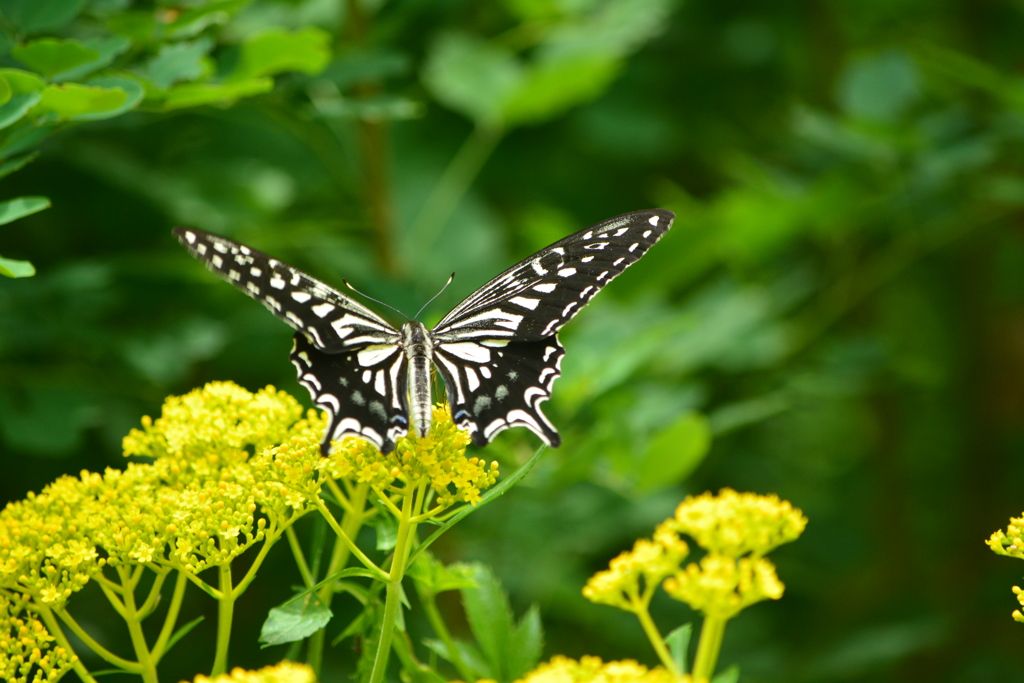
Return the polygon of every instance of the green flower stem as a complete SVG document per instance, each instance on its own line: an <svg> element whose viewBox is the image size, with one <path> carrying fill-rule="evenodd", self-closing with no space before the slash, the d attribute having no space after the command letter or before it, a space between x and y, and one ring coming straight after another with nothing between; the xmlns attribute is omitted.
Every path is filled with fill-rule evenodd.
<svg viewBox="0 0 1024 683"><path fill-rule="evenodd" d="M255 578L258 570L269 553L270 549L275 545L283 532L274 521L270 521L264 535L260 549L246 573L238 584L232 588L230 582L227 586L231 589L232 601L241 596ZM284 523L284 528L289 528L302 514L296 513Z"/></svg>
<svg viewBox="0 0 1024 683"><path fill-rule="evenodd" d="M55 639L58 644L66 649L69 654L74 654L74 650L63 631L58 620L50 609L45 607L33 606L33 610L41 617L50 633ZM83 683L97 683L91 675L85 667L80 658L76 657L72 667L74 671L78 674Z"/></svg>
<svg viewBox="0 0 1024 683"><path fill-rule="evenodd" d="M315 582L310 571L309 567L298 539L294 531L294 527L289 527L285 532L286 537L304 584L307 589L313 586Z"/></svg>
<svg viewBox="0 0 1024 683"><path fill-rule="evenodd" d="M710 680L714 672L723 638L727 619L706 615L702 626L700 639L692 671L695 683L699 683Z"/></svg>
<svg viewBox="0 0 1024 683"><path fill-rule="evenodd" d="M156 661L153 657L146 642L141 623L142 616L136 606L134 592L140 577L137 572L130 572L126 566L122 565L117 567L117 571L122 581L124 600L125 619L134 651L141 669L140 674L145 683L158 683L156 668Z"/></svg>
<svg viewBox="0 0 1024 683"><path fill-rule="evenodd" d="M444 620L439 611L436 604L436 594L421 592L420 596L423 609L434 632L445 646L450 663L454 666L463 681L471 681L477 678L464 663Z"/></svg>
<svg viewBox="0 0 1024 683"><path fill-rule="evenodd" d="M317 498L314 502L317 509L322 515L335 533L343 542L351 553L368 569L375 574L379 580L387 581L389 576L358 548L352 539L339 524L333 515L320 498Z"/></svg>
<svg viewBox="0 0 1024 683"><path fill-rule="evenodd" d="M368 484L360 483L351 489L347 497L348 503L341 527L348 539L357 539L360 530L367 519L366 504L369 488ZM307 662L313 669L319 680L326 632L324 627L310 637L307 653ZM331 576L346 566L351 554L347 544L336 538L325 576ZM330 607L335 591L334 585L325 585L318 591L318 596L323 606Z"/></svg>
<svg viewBox="0 0 1024 683"><path fill-rule="evenodd" d="M641 608L634 611L652 645L663 665L676 679L682 675L674 659L668 649L660 633L652 619L645 603Z"/></svg>
<svg viewBox="0 0 1024 683"><path fill-rule="evenodd" d="M101 573L96 575L95 580L115 610L122 619L126 619L126 613L124 604L121 598L117 594L123 594L121 587L116 585L108 579Z"/></svg>
<svg viewBox="0 0 1024 683"><path fill-rule="evenodd" d="M130 661L113 654L92 638L73 618L66 610L61 609L54 612L87 647L107 662L129 673L141 674L142 668L139 663ZM44 618L50 632L56 636L60 625L45 618L50 610L43 611L39 612ZM74 651L68 646L69 651Z"/></svg>
<svg viewBox="0 0 1024 683"><path fill-rule="evenodd" d="M160 599L162 587L167 576L171 570L165 567L157 567L153 565L147 565L148 568L154 572L156 576L148 594L147 598L139 609L139 614L144 618L153 612L158 604Z"/></svg>
<svg viewBox="0 0 1024 683"><path fill-rule="evenodd" d="M161 631L153 648L154 657L160 659L165 654L168 642L173 634L183 600L185 589L188 585L186 576L184 572L178 571L173 593Z"/></svg>
<svg viewBox="0 0 1024 683"><path fill-rule="evenodd" d="M502 137L502 132L499 128L477 125L458 150L436 183L408 232L410 239L410 254L421 254L429 251L465 194Z"/></svg>
<svg viewBox="0 0 1024 683"><path fill-rule="evenodd" d="M381 635L369 683L381 683L384 679L392 639L401 599L401 582L404 576L411 540L416 525L410 522L415 504L416 490L409 487L409 494L405 496L399 520L396 543L390 573L387 581L385 605L381 628Z"/></svg>
<svg viewBox="0 0 1024 683"><path fill-rule="evenodd" d="M233 608L236 595L233 589L230 562L219 566L219 591L221 595L218 604L218 616L216 650L216 654L210 677L222 675L227 672L228 652L233 616Z"/></svg>

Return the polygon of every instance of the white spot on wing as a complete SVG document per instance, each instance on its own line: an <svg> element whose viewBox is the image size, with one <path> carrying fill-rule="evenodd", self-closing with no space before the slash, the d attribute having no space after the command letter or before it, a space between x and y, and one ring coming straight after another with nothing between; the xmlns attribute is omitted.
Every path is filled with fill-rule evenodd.
<svg viewBox="0 0 1024 683"><path fill-rule="evenodd" d="M479 344L472 342L459 342L457 343L451 343L441 344L440 348L454 356L467 361L479 363L488 363L491 359L491 353L489 349Z"/></svg>
<svg viewBox="0 0 1024 683"><path fill-rule="evenodd" d="M367 367L376 365L392 355L398 350L398 346L386 345L372 346L359 350L356 354L359 365L363 367Z"/></svg>
<svg viewBox="0 0 1024 683"><path fill-rule="evenodd" d="M335 305L326 302L313 306L311 310L319 317L323 318L335 309Z"/></svg>
<svg viewBox="0 0 1024 683"><path fill-rule="evenodd" d="M475 371L470 367L465 367L464 370L466 374L467 382L470 391L476 391L480 385L479 379Z"/></svg>
<svg viewBox="0 0 1024 683"><path fill-rule="evenodd" d="M544 269L541 263L540 258L534 258L531 262L531 266L537 274L542 276L547 274L548 270Z"/></svg>
<svg viewBox="0 0 1024 683"><path fill-rule="evenodd" d="M307 303L312 297L308 292L298 291L291 292L291 297L297 302L301 304L303 303Z"/></svg>
<svg viewBox="0 0 1024 683"><path fill-rule="evenodd" d="M532 289L544 293L550 293L554 291L556 287L555 283L542 283L542 284L533 285Z"/></svg>
<svg viewBox="0 0 1024 683"><path fill-rule="evenodd" d="M216 268L220 269L223 265L223 259L215 254L211 257L211 261Z"/></svg>
<svg viewBox="0 0 1024 683"><path fill-rule="evenodd" d="M369 383L371 379L373 374L372 370L367 369L363 371L362 376L362 381L367 384Z"/></svg>
<svg viewBox="0 0 1024 683"><path fill-rule="evenodd" d="M651 230L645 230L642 236L645 238L645 239L649 237L652 232Z"/></svg>
<svg viewBox="0 0 1024 683"><path fill-rule="evenodd" d="M382 396L386 396L385 383L385 372L382 370L378 370L375 375L375 380L374 387L375 391Z"/></svg>
<svg viewBox="0 0 1024 683"><path fill-rule="evenodd" d="M255 295L258 295L260 291L258 285L252 281L246 283L246 287L248 291Z"/></svg>
<svg viewBox="0 0 1024 683"><path fill-rule="evenodd" d="M576 269L571 267L566 268L558 270L558 275L562 277L570 277L576 274Z"/></svg>
<svg viewBox="0 0 1024 683"><path fill-rule="evenodd" d="M228 251L228 247L223 244L219 242L213 242L212 244L214 249L222 254L226 254Z"/></svg>
<svg viewBox="0 0 1024 683"><path fill-rule="evenodd" d="M185 235L186 239L190 244L194 244L197 239L195 233L186 230Z"/></svg>
<svg viewBox="0 0 1024 683"><path fill-rule="evenodd" d="M259 277L262 275L262 271L260 268L253 266L250 270L250 275L254 277Z"/></svg>
<svg viewBox="0 0 1024 683"><path fill-rule="evenodd" d="M280 290L284 289L285 285L286 285L285 281L276 274L271 278L269 284L274 288Z"/></svg>
<svg viewBox="0 0 1024 683"><path fill-rule="evenodd" d="M539 303L539 299L518 296L510 299L510 302L531 310L535 310Z"/></svg>
<svg viewBox="0 0 1024 683"><path fill-rule="evenodd" d="M200 255L204 255L205 256L208 250L207 244L203 244L201 243L196 246L196 250Z"/></svg>
<svg viewBox="0 0 1024 683"><path fill-rule="evenodd" d="M594 256L586 256L581 259L581 262L585 263L589 263L590 262L594 259Z"/></svg>
<svg viewBox="0 0 1024 683"><path fill-rule="evenodd" d="M612 237L618 237L627 232L629 228L627 227L623 227L625 228L621 228L614 233Z"/></svg>
<svg viewBox="0 0 1024 683"><path fill-rule="evenodd" d="M481 375L485 378L491 378L491 373L490 368L486 367L487 366L482 366L479 370Z"/></svg>
<svg viewBox="0 0 1024 683"><path fill-rule="evenodd" d="M659 218L656 214L648 219L648 222L653 226L657 226Z"/></svg>
<svg viewBox="0 0 1024 683"><path fill-rule="evenodd" d="M574 301L568 304L562 311L562 317L564 318L569 314L570 310L578 305L578 302Z"/></svg>
<svg viewBox="0 0 1024 683"><path fill-rule="evenodd" d="M633 243L628 249L629 252L633 252L639 244L640 243Z"/></svg>
<svg viewBox="0 0 1024 683"><path fill-rule="evenodd" d="M543 362L547 362L549 358L557 349L553 346L546 346L543 357Z"/></svg>

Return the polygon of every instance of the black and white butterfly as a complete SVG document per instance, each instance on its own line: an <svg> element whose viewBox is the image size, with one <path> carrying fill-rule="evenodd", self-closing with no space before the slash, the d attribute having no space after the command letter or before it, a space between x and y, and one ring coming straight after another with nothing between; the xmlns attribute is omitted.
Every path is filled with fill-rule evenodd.
<svg viewBox="0 0 1024 683"><path fill-rule="evenodd" d="M454 421L482 447L504 428L526 426L551 447L559 446L560 436L539 407L550 395L565 352L555 334L601 289L643 255L672 226L673 212L656 209L629 213L605 221L553 243L495 277L453 309L431 331L418 321L408 321L399 330L360 303L297 269L240 243L195 229L179 227L172 231L181 243L208 268L266 306L274 314L297 330L290 358L316 406L326 411L330 419L321 450L327 456L331 442L349 434L364 437L387 454L412 425L420 436L428 435L431 424L431 362L443 377Z"/></svg>

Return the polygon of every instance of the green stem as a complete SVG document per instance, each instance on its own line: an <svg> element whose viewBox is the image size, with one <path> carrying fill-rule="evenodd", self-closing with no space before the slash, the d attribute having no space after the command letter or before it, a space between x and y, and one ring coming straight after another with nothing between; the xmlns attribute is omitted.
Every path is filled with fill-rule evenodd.
<svg viewBox="0 0 1024 683"><path fill-rule="evenodd" d="M142 616L136 606L134 592L138 579L138 574L132 576L126 568L118 567L118 573L122 579L124 607L124 616L129 632L134 651L141 669L140 673L144 683L158 683L155 661L146 642L141 623Z"/></svg>
<svg viewBox="0 0 1024 683"><path fill-rule="evenodd" d="M227 671L228 651L233 615L233 607L236 596L232 586L230 562L219 567L219 588L220 596L218 604L218 616L216 650L216 655L211 673L211 677L222 675Z"/></svg>
<svg viewBox="0 0 1024 683"><path fill-rule="evenodd" d="M653 621L645 604L641 609L636 610L635 613L652 645L663 665L671 673L673 677L677 678L682 675L674 659L668 649L659 631Z"/></svg>
<svg viewBox="0 0 1024 683"><path fill-rule="evenodd" d="M436 605L436 595L420 592L420 598L427 618L435 634L445 646L450 663L454 666L462 680L469 681L477 678L474 674L464 663L449 631Z"/></svg>
<svg viewBox="0 0 1024 683"><path fill-rule="evenodd" d="M409 231L412 249L409 253L418 254L428 252L465 194L502 137L501 129L477 125L451 160L429 195Z"/></svg>
<svg viewBox="0 0 1024 683"><path fill-rule="evenodd" d="M381 635L369 683L381 683L384 678L395 625L401 598L401 582L404 576L411 538L416 527L410 521L415 504L415 489L409 486L409 492L404 500L398 527L396 543L390 572L387 582L385 606L381 626Z"/></svg>
<svg viewBox="0 0 1024 683"><path fill-rule="evenodd" d="M97 642L74 620L69 613L62 609L55 612L60 618L83 643L103 659L113 665L127 672L139 674L142 669L139 663L130 661L117 656L112 653ZM53 634L53 628L48 620L47 625Z"/></svg>
<svg viewBox="0 0 1024 683"><path fill-rule="evenodd" d="M56 642L64 648L70 654L75 654L74 650L60 626L52 611L48 608L42 607L35 607L35 609L41 617L46 625L49 632L55 638ZM73 670L78 674L83 683L97 683L85 667L80 658L77 656L75 661L72 665Z"/></svg>
<svg viewBox="0 0 1024 683"><path fill-rule="evenodd" d="M356 539L366 519L365 507L369 488L368 484L362 483L355 486L347 498L349 503L341 525L342 530L349 539ZM323 627L310 637L307 653L307 661L319 680L326 632ZM325 576L331 576L346 566L351 554L348 547L340 538L336 538L327 570ZM330 607L335 591L334 585L324 585L317 594L323 606Z"/></svg>
<svg viewBox="0 0 1024 683"><path fill-rule="evenodd" d="M356 556L363 565L377 576L381 580L387 580L388 575L380 568L356 546L353 540L338 523L321 499L317 498L314 502L318 510L351 553Z"/></svg>
<svg viewBox="0 0 1024 683"><path fill-rule="evenodd" d="M171 601L161 631L153 648L153 655L159 662L166 650L167 644L173 633L183 600L184 592L188 584L186 574L179 569L176 579Z"/></svg>
<svg viewBox="0 0 1024 683"><path fill-rule="evenodd" d="M713 676L724 634L727 619L710 615L705 617L692 671L692 675L695 683L702 683L709 680Z"/></svg>
<svg viewBox="0 0 1024 683"><path fill-rule="evenodd" d="M289 545L303 581L304 586L308 589L313 586L315 582L311 573L300 544L294 530L294 527L289 527L285 532Z"/></svg>

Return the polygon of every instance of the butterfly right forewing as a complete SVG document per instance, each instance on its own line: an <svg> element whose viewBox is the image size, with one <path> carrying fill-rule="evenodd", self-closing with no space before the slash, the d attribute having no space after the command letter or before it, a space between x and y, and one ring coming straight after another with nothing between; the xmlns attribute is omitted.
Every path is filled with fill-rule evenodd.
<svg viewBox="0 0 1024 683"><path fill-rule="evenodd" d="M394 344L399 338L398 331L374 312L338 291L303 272L261 252L234 241L196 229L177 227L172 232L186 249L216 274L265 306L276 316L309 338L310 342L326 353L337 353L347 349L377 344Z"/></svg>

